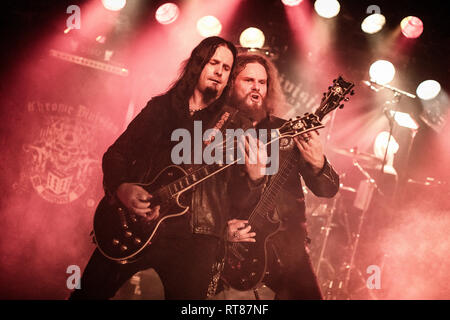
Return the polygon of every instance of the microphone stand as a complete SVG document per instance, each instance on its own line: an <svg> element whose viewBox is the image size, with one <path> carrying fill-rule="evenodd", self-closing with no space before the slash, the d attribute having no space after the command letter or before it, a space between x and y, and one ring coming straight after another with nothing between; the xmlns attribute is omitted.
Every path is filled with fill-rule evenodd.
<svg viewBox="0 0 450 320"><path fill-rule="evenodd" d="M398 110L395 108L399 103L402 96L406 96L415 100L416 96L415 95L387 84L381 84L376 81L372 80L366 81L361 81L371 89L377 92L383 89L387 89L393 92L394 96L392 100L389 100L384 103L384 114L388 119L390 128L388 140L383 160L381 167L381 174L383 174L384 170L387 160L387 155L389 148L389 146L393 132L394 123L395 115ZM399 178L396 181L394 194L392 200L395 200L399 186ZM408 159L411 147L410 145L408 152Z"/></svg>
<svg viewBox="0 0 450 320"><path fill-rule="evenodd" d="M364 205L361 209L362 211L360 216L358 225L356 233L354 236L353 244L351 246L351 250L350 261L346 265L346 274L345 279L343 285L344 290L347 292L349 300L351 298L351 294L349 291L349 285L351 277L351 274L353 270L357 271L362 282L365 284L364 278L360 270L356 268L355 261L356 253L358 249L359 244L363 226L369 207L371 201L369 199ZM372 190L376 190L382 197L384 194L381 190L376 183L374 178L362 167L356 159L354 159L353 164L364 176L368 184L370 184ZM376 300L377 299L373 292L369 289L369 293L372 299ZM371 194L369 197L372 198Z"/></svg>
<svg viewBox="0 0 450 320"><path fill-rule="evenodd" d="M389 122L389 133L387 145L385 149L384 155L381 167L381 176L384 172L384 168L386 164L387 160L387 156L390 143L393 133L394 122L395 113L398 112L391 107L387 105L389 105L389 104L393 105L397 105L400 101L401 96L396 92L394 94L394 99L390 101L386 101L384 104L384 111L383 111ZM394 114L392 116L391 112L391 110Z"/></svg>

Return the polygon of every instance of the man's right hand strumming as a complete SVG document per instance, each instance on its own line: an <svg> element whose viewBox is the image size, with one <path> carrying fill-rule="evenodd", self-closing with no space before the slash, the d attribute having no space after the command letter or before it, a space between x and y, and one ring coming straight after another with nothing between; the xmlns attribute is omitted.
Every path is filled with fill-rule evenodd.
<svg viewBox="0 0 450 320"><path fill-rule="evenodd" d="M123 183L117 188L116 194L119 199L124 206L130 211L136 214L149 220L156 219L159 215L160 205L153 208L150 208L151 203L150 202L152 195L147 192L144 188L138 185L131 183Z"/></svg>

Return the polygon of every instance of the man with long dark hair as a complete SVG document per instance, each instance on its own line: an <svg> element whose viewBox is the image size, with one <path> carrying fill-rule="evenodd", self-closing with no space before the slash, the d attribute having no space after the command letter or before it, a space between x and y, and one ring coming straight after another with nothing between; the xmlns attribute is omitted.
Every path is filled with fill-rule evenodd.
<svg viewBox="0 0 450 320"><path fill-rule="evenodd" d="M268 269L269 274L264 278L264 283L276 293L275 299L321 299L322 295L311 264L306 245L307 235L304 198L300 175L310 190L318 197L333 197L339 189L339 177L328 162L324 154L318 131L314 131L296 137L287 145L280 144L280 165L290 154L294 153L295 164L281 190L275 198L275 207L270 218L281 222L281 231L270 237L267 243ZM258 54L240 54L236 61L236 66L232 75L232 85L230 93L230 103L253 120L257 129L273 129L281 127L285 120L276 117L285 102L281 89L276 68L270 60ZM255 207L258 199L254 197L245 201L234 202L230 212L233 219L228 221L227 237L229 242L255 242L255 231L247 219L249 215ZM254 186L267 186L275 176L264 175L264 171L266 155L264 149L260 149L260 162L244 167ZM232 188L237 194L251 192L250 187L237 181L236 186Z"/></svg>
<svg viewBox="0 0 450 320"><path fill-rule="evenodd" d="M147 182L165 167L172 164L171 151L175 144L171 138L174 130L182 128L194 133L194 121L202 121L203 130L219 126L225 127L237 113L232 110L227 122L220 116L224 114L223 100L228 91L229 77L233 69L236 55L236 50L233 44L219 37L210 37L203 40L192 52L190 57L185 63L179 78L165 94L153 98L103 156L104 187L108 198L116 198L127 208L127 212L151 220L159 216L159 206L152 206L153 195L135 183ZM226 180L219 174L200 184L183 200L191 208L184 215L164 221L158 229L157 237L145 250L137 261L123 264L108 259L96 249L85 269L81 282L81 289L75 290L70 298L97 299L105 299L113 297L119 288L135 273L141 270L152 268L157 272L163 284L166 299L205 299L212 274L212 267L216 258L219 239L223 237L227 213Z"/></svg>

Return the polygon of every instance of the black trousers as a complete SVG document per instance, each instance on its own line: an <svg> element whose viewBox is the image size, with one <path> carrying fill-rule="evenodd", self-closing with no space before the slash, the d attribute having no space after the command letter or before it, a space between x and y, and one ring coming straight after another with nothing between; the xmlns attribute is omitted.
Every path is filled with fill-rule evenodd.
<svg viewBox="0 0 450 320"><path fill-rule="evenodd" d="M268 266L269 274L264 280L264 284L274 291L276 300L322 300L323 296L308 253L303 249L305 251L293 253L289 260L283 260L279 259L279 255L272 252L268 254L269 263Z"/></svg>
<svg viewBox="0 0 450 320"><path fill-rule="evenodd" d="M306 224L299 228L289 228L274 235L267 243L268 259L268 268L269 274L263 282L276 293L275 299L288 300L306 300L310 299L319 300L324 299L306 246Z"/></svg>
<svg viewBox="0 0 450 320"><path fill-rule="evenodd" d="M218 238L206 235L189 234L182 237L160 237L154 243L150 244L141 258L134 262L126 264L120 264L105 257L96 249L90 259L83 273L81 280L81 288L72 292L70 299L109 299L113 297L121 286L137 272L150 268L156 269L164 287L165 298L173 300L180 299L205 299L208 287L212 277L212 266L217 258Z"/></svg>

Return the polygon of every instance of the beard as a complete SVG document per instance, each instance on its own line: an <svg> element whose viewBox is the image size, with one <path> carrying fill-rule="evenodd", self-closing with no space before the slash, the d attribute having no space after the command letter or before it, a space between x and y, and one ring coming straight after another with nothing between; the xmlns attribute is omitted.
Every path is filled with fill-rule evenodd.
<svg viewBox="0 0 450 320"><path fill-rule="evenodd" d="M217 88L215 87L216 86L212 87L209 86L205 88L203 92L203 97L204 101L208 101L215 100L217 97L218 99L219 92Z"/></svg>
<svg viewBox="0 0 450 320"><path fill-rule="evenodd" d="M252 102L248 103L250 94L249 94L242 98L237 96L234 93L231 97L231 104L243 113L249 118L254 121L258 121L258 122L267 116L267 109L264 98L262 98L262 102L260 104Z"/></svg>

